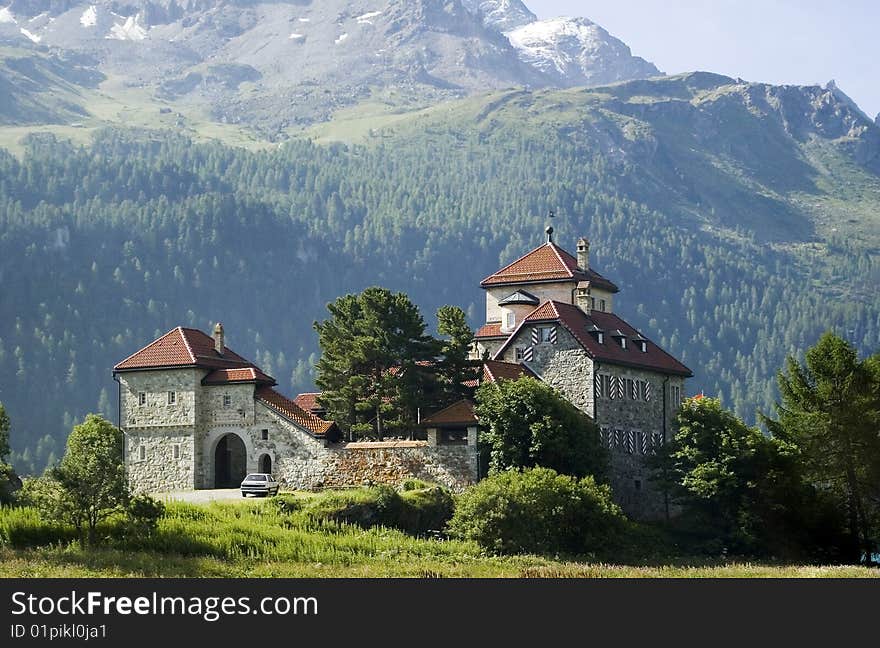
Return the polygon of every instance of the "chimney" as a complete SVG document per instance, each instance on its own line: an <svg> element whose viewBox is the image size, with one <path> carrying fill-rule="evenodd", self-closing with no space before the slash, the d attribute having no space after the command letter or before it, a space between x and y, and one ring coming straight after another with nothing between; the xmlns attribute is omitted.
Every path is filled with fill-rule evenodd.
<svg viewBox="0 0 880 648"><path fill-rule="evenodd" d="M214 328L213 334L215 350L222 356L224 352L224 346L225 342L224 337L224 330L222 324L218 322Z"/></svg>
<svg viewBox="0 0 880 648"><path fill-rule="evenodd" d="M577 242L577 259L578 265L582 270L587 271L589 270L589 250L590 246L589 241L584 237L580 237Z"/></svg>
<svg viewBox="0 0 880 648"><path fill-rule="evenodd" d="M592 298L590 292L590 281L581 281L577 283L575 298L575 305L579 307L584 313L590 314L592 310Z"/></svg>

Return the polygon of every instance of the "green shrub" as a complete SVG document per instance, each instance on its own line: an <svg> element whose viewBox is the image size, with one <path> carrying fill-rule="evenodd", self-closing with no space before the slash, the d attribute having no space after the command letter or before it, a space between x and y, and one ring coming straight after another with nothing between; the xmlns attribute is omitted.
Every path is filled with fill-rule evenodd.
<svg viewBox="0 0 880 648"><path fill-rule="evenodd" d="M268 502L279 512L277 513L288 515L302 509L302 500L293 494L286 493L277 495Z"/></svg>
<svg viewBox="0 0 880 648"><path fill-rule="evenodd" d="M126 507L127 522L126 526L130 534L142 536L150 536L156 531L159 521L165 514L165 507L164 503L144 494L131 497Z"/></svg>
<svg viewBox="0 0 880 648"><path fill-rule="evenodd" d="M477 542L483 548L494 553L580 554L609 552L627 520L612 501L610 488L596 483L591 476L579 479L544 468L535 468L522 471L510 471L495 474L475 485L459 496L448 530L453 536Z"/></svg>
<svg viewBox="0 0 880 648"><path fill-rule="evenodd" d="M77 538L77 533L73 527L44 521L36 509L28 506L13 507L0 507L0 544L16 548L25 548L69 543Z"/></svg>
<svg viewBox="0 0 880 648"><path fill-rule="evenodd" d="M325 493L308 502L304 510L312 520L352 524L367 528L378 526L398 529L414 535L421 535L443 529L453 512L453 499L447 490L437 486L400 493L391 487L383 485L366 489Z"/></svg>
<svg viewBox="0 0 880 648"><path fill-rule="evenodd" d="M401 488L402 491L409 491L430 489L435 487L435 485L424 481L419 479L408 479L402 483Z"/></svg>

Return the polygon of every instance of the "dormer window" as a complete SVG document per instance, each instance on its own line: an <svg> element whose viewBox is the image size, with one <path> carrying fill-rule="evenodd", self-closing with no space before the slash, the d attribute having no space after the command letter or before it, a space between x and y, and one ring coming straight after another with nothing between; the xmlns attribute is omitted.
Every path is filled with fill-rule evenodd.
<svg viewBox="0 0 880 648"><path fill-rule="evenodd" d="M556 327L552 326L547 326L545 327L538 327L538 341L542 344L557 344L557 334Z"/></svg>
<svg viewBox="0 0 880 648"><path fill-rule="evenodd" d="M594 337L600 345L605 343L605 332L601 329L594 323L587 327L587 332L594 336Z"/></svg>
<svg viewBox="0 0 880 648"><path fill-rule="evenodd" d="M515 313L511 312L506 313L506 328L511 329L515 327L515 322L516 320Z"/></svg>
<svg viewBox="0 0 880 648"><path fill-rule="evenodd" d="M633 340L637 348L643 353L647 353L647 339L640 334L638 334Z"/></svg>
<svg viewBox="0 0 880 648"><path fill-rule="evenodd" d="M604 299L600 299L600 309L602 312L606 312L606 303Z"/></svg>
<svg viewBox="0 0 880 648"><path fill-rule="evenodd" d="M611 335L617 342L623 350L627 350L627 336L617 328Z"/></svg>

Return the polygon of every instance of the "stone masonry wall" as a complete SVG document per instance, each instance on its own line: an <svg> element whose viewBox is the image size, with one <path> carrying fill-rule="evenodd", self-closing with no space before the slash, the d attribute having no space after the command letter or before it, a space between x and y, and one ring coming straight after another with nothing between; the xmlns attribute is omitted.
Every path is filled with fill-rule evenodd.
<svg viewBox="0 0 880 648"><path fill-rule="evenodd" d="M195 486L193 465L194 449L192 428L172 428L164 427L149 429L140 428L126 430L125 440L126 474L130 484L135 492L159 492L185 490L192 490ZM140 458L140 448L144 448L144 459ZM177 446L178 457L174 458L175 446Z"/></svg>
<svg viewBox="0 0 880 648"><path fill-rule="evenodd" d="M326 465L324 478L319 487L329 488L349 486L382 484L398 486L408 479L414 478L441 484L455 491L460 491L477 481L477 457L476 448L472 446L429 446L423 441L401 442L351 443L332 450L332 461Z"/></svg>
<svg viewBox="0 0 880 648"><path fill-rule="evenodd" d="M533 361L524 363L536 373L548 384L556 388L578 408L592 416L592 361L581 346L565 328L557 324L557 344L542 343L532 347ZM499 359L509 362L516 362L516 348L531 346L531 327L527 326L521 330L519 335L506 350L503 357Z"/></svg>
<svg viewBox="0 0 880 648"><path fill-rule="evenodd" d="M614 365L600 365L596 369L597 374L638 381L645 381L651 385L651 400L645 400L643 394L634 400L625 390L622 398L610 398L607 393L597 398L595 404L596 420L603 434L603 440L611 451L612 486L617 502L627 514L638 519L662 519L666 513L666 496L652 481L652 476L646 465L646 460L653 452L657 443L665 443L674 434L673 423L677 406L671 402L669 386L673 384L683 386L683 378L670 376L666 382L664 398L664 375L648 371ZM665 439L663 421L665 399L666 406L666 420Z"/></svg>

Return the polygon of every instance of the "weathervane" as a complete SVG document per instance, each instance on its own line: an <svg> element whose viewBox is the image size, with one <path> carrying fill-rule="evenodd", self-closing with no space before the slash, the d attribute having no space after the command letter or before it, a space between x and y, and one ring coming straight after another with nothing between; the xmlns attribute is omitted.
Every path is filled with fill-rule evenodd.
<svg viewBox="0 0 880 648"><path fill-rule="evenodd" d="M548 238L548 243L553 243L553 236L554 228L549 224L545 230ZM554 211L551 209L548 214L551 221L555 216Z"/></svg>

